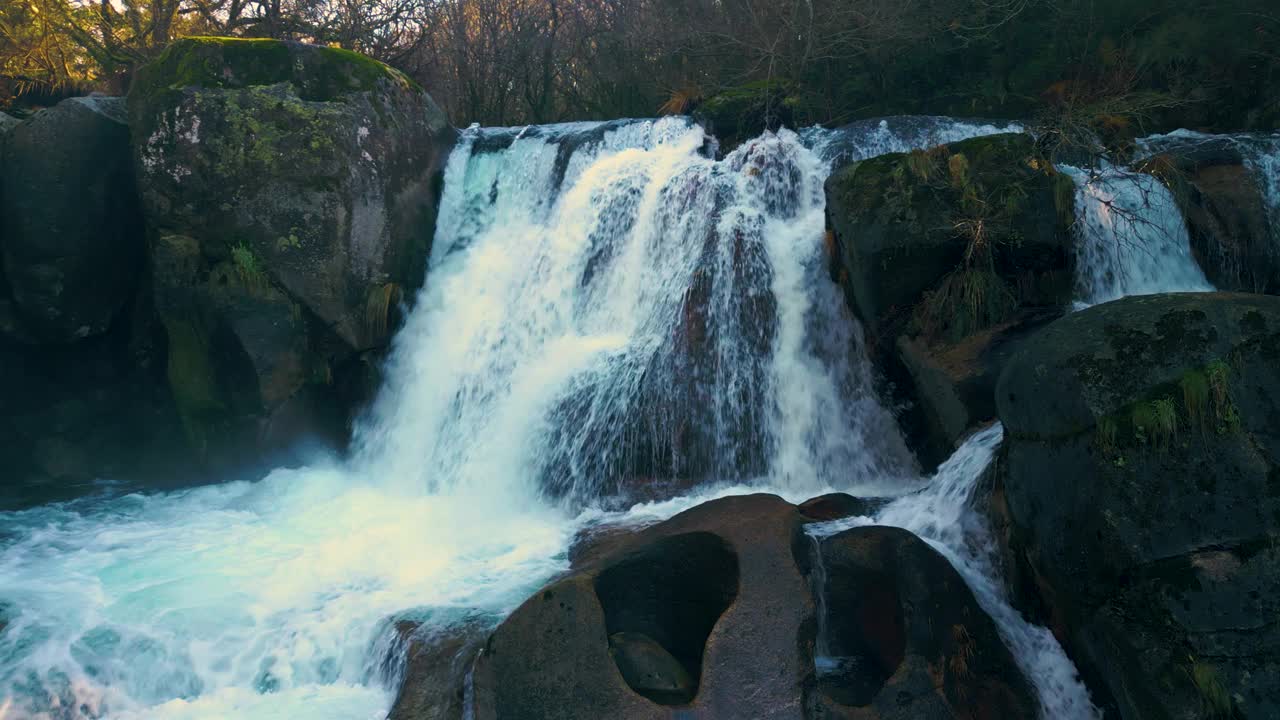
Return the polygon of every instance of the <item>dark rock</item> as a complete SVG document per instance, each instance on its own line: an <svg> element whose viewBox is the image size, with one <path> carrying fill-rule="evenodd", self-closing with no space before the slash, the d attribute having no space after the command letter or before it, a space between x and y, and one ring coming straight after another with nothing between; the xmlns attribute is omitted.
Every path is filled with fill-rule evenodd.
<svg viewBox="0 0 1280 720"><path fill-rule="evenodd" d="M643 633L633 632L618 632L609 637L610 654L627 684L638 693L660 704L671 705L687 703L693 699L696 688L685 667L659 643Z"/></svg>
<svg viewBox="0 0 1280 720"><path fill-rule="evenodd" d="M7 297L13 304L7 311L0 309L0 330L49 342L68 342L105 332L133 298L143 261L143 241L123 99L93 96L66 100L9 129L4 142L4 162L0 166L0 240Z"/></svg>
<svg viewBox="0 0 1280 720"><path fill-rule="evenodd" d="M904 321L928 291L935 289L947 274L963 266L971 238L956 224L975 217L978 211L966 204L965 194L972 191L987 205L988 236L995 247L995 271L1030 303L1055 304L1068 299L1069 283L1057 283L1056 276L1071 276L1070 196L1058 186L1071 183L1038 156L1032 138L1022 134L1000 134L953 143L928 152L885 155L850 164L827 179L828 218L836 246L835 269L851 306L868 330L878 335Z"/></svg>
<svg viewBox="0 0 1280 720"><path fill-rule="evenodd" d="M870 516L888 502L883 498L868 498L856 497L847 493L837 492L815 497L805 501L798 506L798 511L807 519L819 521L828 521L860 516Z"/></svg>
<svg viewBox="0 0 1280 720"><path fill-rule="evenodd" d="M821 541L821 550L826 571L826 638L828 671L820 674L816 688L808 697L808 718L874 718L883 720L925 718L1036 718L1036 697L1000 637L993 621L980 607L960 575L942 556L913 534L895 527L857 527Z"/></svg>
<svg viewBox="0 0 1280 720"><path fill-rule="evenodd" d="M476 718L654 718L671 716L667 706L646 697L628 685L619 663L610 657L609 638L619 633L641 633L657 643L689 673L695 694L687 709L699 717L799 717L802 689L812 677L813 602L801 568L808 558L801 518L793 506L774 496L755 495L711 501L636 534L631 542L597 562L541 590L522 605L489 638L474 669Z"/></svg>
<svg viewBox="0 0 1280 720"><path fill-rule="evenodd" d="M342 377L344 370L361 368L359 359L386 346L396 326L401 301L421 285L432 236L441 171L455 132L426 93L405 76L369 58L338 49L270 40L189 38L177 41L137 74L128 99L141 194L154 263L155 303L170 342L169 379L189 437L211 459L267 451L309 432L346 437L346 419L362 401L343 390L365 385ZM305 428L293 418L332 417L339 427Z"/></svg>
<svg viewBox="0 0 1280 720"><path fill-rule="evenodd" d="M793 112L799 101L796 88L784 82L775 80L751 82L741 86L727 89L696 103L692 116L719 141L721 150L727 152L768 130L774 131L783 126L795 127Z"/></svg>
<svg viewBox="0 0 1280 720"><path fill-rule="evenodd" d="M1050 622L1087 677L1098 678L1125 718L1274 717L1280 714L1280 565L1275 543L1280 516L1280 297L1218 293L1125 298L1064 317L1044 330L1009 364L999 382L997 400L1007 439L1000 462L1013 554L1025 563Z"/></svg>
<svg viewBox="0 0 1280 720"><path fill-rule="evenodd" d="M802 531L807 520L791 505L772 495L752 495L711 501L625 538L611 532L606 547L576 563L574 572L538 591L492 633L474 664L475 718L799 718L1035 717L1035 706L1020 672L956 571L924 542L903 530L863 527L824 542L831 646L847 660L840 677L818 676L813 649L818 621L811 587L815 544Z"/></svg>
<svg viewBox="0 0 1280 720"><path fill-rule="evenodd" d="M464 717L465 703L464 681L484 637L484 625L465 621L440 628L409 621L400 621L395 628L399 636L396 650L404 653L404 678L387 720L460 720Z"/></svg>
<svg viewBox="0 0 1280 720"><path fill-rule="evenodd" d="M1062 314L1058 309L1033 308L1020 312L1010 321L974 333L957 342L902 335L897 339L897 353L910 378L913 399L927 424L929 433L950 450L958 446L969 430L996 417L995 391L996 383L1005 365L1038 330Z"/></svg>
<svg viewBox="0 0 1280 720"><path fill-rule="evenodd" d="M1031 136L1009 133L976 138L921 152L885 155L849 164L831 175L826 186L829 238L833 275L844 290L847 303L866 327L868 352L886 383L905 436L927 470L946 458L967 429L994 416L990 393L1003 362L1026 331L1058 312L1070 299L1073 257L1070 225L1073 219L1074 185L1041 156Z"/></svg>

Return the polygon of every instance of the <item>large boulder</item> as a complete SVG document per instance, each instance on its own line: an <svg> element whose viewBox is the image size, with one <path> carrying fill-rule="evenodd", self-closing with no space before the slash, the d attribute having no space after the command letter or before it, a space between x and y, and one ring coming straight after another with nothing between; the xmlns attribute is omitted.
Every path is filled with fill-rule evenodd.
<svg viewBox="0 0 1280 720"><path fill-rule="evenodd" d="M0 175L0 243L7 307L0 310L0 331L41 341L63 343L105 332L133 299L143 262L143 237L134 180L124 99L94 96L66 100L13 127L6 133Z"/></svg>
<svg viewBox="0 0 1280 720"><path fill-rule="evenodd" d="M637 534L601 560L541 589L510 616L486 641L474 668L475 716L478 720L497 718L668 718L675 706L689 706L697 717L791 718L801 716L803 687L813 675L812 644L814 606L805 574L808 544L801 529L803 521L794 506L772 495L751 495L708 502ZM672 659L683 669L689 680L681 680ZM647 668L656 679L638 681Z"/></svg>
<svg viewBox="0 0 1280 720"><path fill-rule="evenodd" d="M803 532L807 521L794 506L773 495L748 495L710 501L648 528L627 532L618 528L583 539L591 547L576 554L572 571L532 595L483 642L471 672L475 719L600 718L940 718L1034 717L1034 699L994 627L948 562L911 533L893 528L860 528L822 542L823 565L816 562L817 544ZM447 704L459 686L454 640L445 640L409 670L392 717L413 717L404 707L430 707L424 717L458 718L461 711ZM816 584L825 595L831 644L847 660L857 660L858 649L880 648L872 700L854 695L865 685L848 664L840 677L819 676L815 645L821 624L814 592Z"/></svg>
<svg viewBox="0 0 1280 720"><path fill-rule="evenodd" d="M1037 702L1028 682L1000 637L994 622L980 607L962 578L949 562L914 534L898 528L871 526L851 529L822 540L826 618L822 648L826 651L816 689L810 696L807 717L890 720L933 719L1036 718Z"/></svg>
<svg viewBox="0 0 1280 720"><path fill-rule="evenodd" d="M832 269L850 305L867 330L869 353L894 392L895 403L908 409L901 416L904 432L927 467L947 457L970 426L994 417L991 391L1004 363L1028 333L1056 316L1069 300L1073 259L1070 228L1073 217L1074 186L1040 154L1030 135L1008 133L970 139L924 151L884 155L849 164L828 178L826 190Z"/></svg>
<svg viewBox="0 0 1280 720"><path fill-rule="evenodd" d="M1280 143L1271 138L1248 136L1175 136L1167 136L1156 148L1161 152L1143 160L1143 167L1155 173L1171 187L1185 218L1193 250L1210 281L1219 289L1280 295L1280 227L1275 227L1280 218L1271 216L1261 184L1260 169L1250 164L1250 159L1280 152Z"/></svg>
<svg viewBox="0 0 1280 720"><path fill-rule="evenodd" d="M385 347L395 328L398 305L422 284L432 235L442 167L455 133L429 96L409 78L367 57L339 49L270 40L188 38L175 42L155 61L139 70L128 97L141 195L153 261L155 306L169 337L169 380L191 439L210 456L227 455L256 441L260 449L288 442L308 417L323 414L340 423L358 400L344 389L366 387L367 353Z"/></svg>
<svg viewBox="0 0 1280 720"><path fill-rule="evenodd" d="M1130 297L1067 316L1045 329L1006 368L997 387L997 403L1007 433L999 477L1015 564L1023 566L1055 631L1088 676L1097 679L1125 718L1277 717L1280 713L1280 555L1275 542L1280 524L1280 297L1222 293Z"/></svg>

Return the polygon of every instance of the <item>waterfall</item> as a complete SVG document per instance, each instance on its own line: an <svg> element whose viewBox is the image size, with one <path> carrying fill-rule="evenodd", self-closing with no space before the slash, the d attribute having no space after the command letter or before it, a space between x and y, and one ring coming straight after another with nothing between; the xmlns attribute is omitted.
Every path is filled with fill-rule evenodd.
<svg viewBox="0 0 1280 720"><path fill-rule="evenodd" d="M1076 185L1075 204L1076 270L1075 297L1078 308L1133 295L1189 291L1210 291L1214 289L1192 255L1188 233L1181 212L1168 188L1154 176L1110 166L1091 172L1062 164L1059 169L1069 175Z"/></svg>
<svg viewBox="0 0 1280 720"><path fill-rule="evenodd" d="M760 479L774 487L817 490L836 480L894 487L914 472L909 455L874 393L858 330L826 272L822 246L825 173L819 160L787 130L746 143L719 163L700 152L708 142L700 127L675 119L624 124L599 136L594 127L550 126L533 133L471 129L450 158L428 286L398 339L389 374L401 381L396 392L386 393L358 435L362 461L408 490L568 500L571 504L615 494L636 481L718 482Z"/></svg>
<svg viewBox="0 0 1280 720"><path fill-rule="evenodd" d="M924 482L889 413L876 399L859 329L826 271L823 185L830 162L998 128L941 122L914 135L878 124L868 136L846 131L766 134L716 161L713 140L682 118L465 131L448 161L428 279L386 362L386 388L358 427L350 459L317 458L311 465L179 492L93 497L0 516L0 718L383 718L394 694L384 663L394 618L406 616L443 628L459 622L497 622L548 578L568 567L567 547L577 528L605 517L635 524L660 519L717 494L767 489L795 501L834 488L862 494L897 495ZM946 551L995 617L1055 717L1088 717L1088 700L1048 632L1028 626L1002 601L993 569L943 535L977 539L967 487L1000 438L989 430L920 493L881 514L926 507L952 514L930 525L912 517L899 520ZM647 495L670 499L632 506L629 497Z"/></svg>

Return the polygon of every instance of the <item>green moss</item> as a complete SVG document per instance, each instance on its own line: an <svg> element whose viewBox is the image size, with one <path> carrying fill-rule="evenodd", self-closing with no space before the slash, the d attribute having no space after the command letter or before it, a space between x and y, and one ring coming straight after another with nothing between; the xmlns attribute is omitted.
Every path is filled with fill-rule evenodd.
<svg viewBox="0 0 1280 720"><path fill-rule="evenodd" d="M1206 411L1209 405L1209 399L1210 391L1208 379L1203 371L1194 369L1187 371L1179 381L1179 386L1182 392L1183 404L1190 422L1194 426L1202 426L1206 418Z"/></svg>
<svg viewBox="0 0 1280 720"><path fill-rule="evenodd" d="M250 248L242 243L231 249L232 260L236 270L236 274L242 285L251 293L261 292L267 288L269 284L267 276Z"/></svg>
<svg viewBox="0 0 1280 720"><path fill-rule="evenodd" d="M1204 717L1214 719L1226 719L1233 717L1233 703L1218 674L1216 668L1207 663L1199 662L1193 662L1189 670L1192 682L1200 697L1202 710Z"/></svg>
<svg viewBox="0 0 1280 720"><path fill-rule="evenodd" d="M372 91L385 81L399 87L421 90L419 86L403 74L372 58L346 50L266 39L211 37L187 37L174 42L152 63L139 70L133 90L149 95L191 87L208 88L245 88L289 82L297 86L299 96L307 100L334 100L349 92Z"/></svg>
<svg viewBox="0 0 1280 720"><path fill-rule="evenodd" d="M934 291L927 292L915 310L913 322L917 331L931 338L945 338L953 342L1007 320L1017 309L1017 299L1005 281L993 271L988 269L966 268L949 273Z"/></svg>
<svg viewBox="0 0 1280 720"><path fill-rule="evenodd" d="M226 410L217 392L214 368L210 356L210 344L208 335L195 319L179 319L167 317L163 320L168 340L167 378L189 442L200 452L205 452L208 442L207 417Z"/></svg>

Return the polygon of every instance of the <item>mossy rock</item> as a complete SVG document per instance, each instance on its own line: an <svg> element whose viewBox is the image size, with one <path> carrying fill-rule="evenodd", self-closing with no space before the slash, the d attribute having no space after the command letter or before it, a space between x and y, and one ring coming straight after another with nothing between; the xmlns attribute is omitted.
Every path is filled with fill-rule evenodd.
<svg viewBox="0 0 1280 720"><path fill-rule="evenodd" d="M370 58L338 49L276 40L188 38L174 42L156 61L137 72L128 100L141 196L153 258L156 308L185 356L169 375L194 441L214 451L213 436L265 436L271 417L303 393L313 399L328 393L340 405L334 368L353 366L352 359L388 346L399 303L424 282L443 170L455 133L429 96L406 76ZM198 372L205 354L213 380Z"/></svg>
<svg viewBox="0 0 1280 720"><path fill-rule="evenodd" d="M1000 478L1013 530L1015 556L1029 562L1042 599L1079 663L1102 683L1101 691L1115 700L1123 717L1202 717L1206 662L1227 692L1229 717L1264 718L1280 714L1280 567L1274 541L1280 536L1280 297L1213 293L1130 297L1071 314L1038 333L1006 368L996 389L999 414L1007 429Z"/></svg>
<svg viewBox="0 0 1280 720"><path fill-rule="evenodd" d="M1070 205L1061 209L1058 173L1038 155L1032 137L1021 134L1000 134L962 141L924 152L888 154L848 165L829 178L826 189L829 222L835 236L837 251L835 264L853 309L873 332L900 321L952 272L963 270L968 242L964 222L984 220L995 249L991 270L1010 288L1039 286L1045 276L1070 272ZM1021 298L1035 304L1052 304L1066 299L1059 288Z"/></svg>
<svg viewBox="0 0 1280 720"><path fill-rule="evenodd" d="M757 81L722 91L702 101L692 114L721 144L721 151L728 151L768 130L775 130L784 126L796 126L796 113L801 103L795 87L780 81Z"/></svg>

